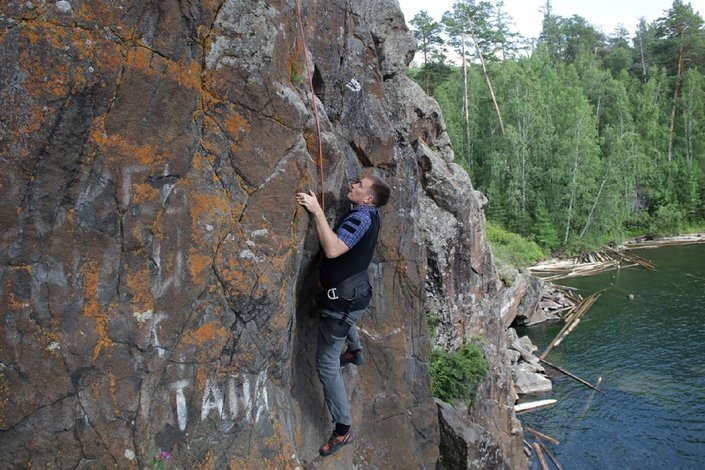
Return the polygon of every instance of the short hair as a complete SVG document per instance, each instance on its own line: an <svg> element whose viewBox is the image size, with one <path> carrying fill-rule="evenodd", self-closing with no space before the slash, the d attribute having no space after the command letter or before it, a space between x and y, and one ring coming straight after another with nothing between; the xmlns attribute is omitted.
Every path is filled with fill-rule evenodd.
<svg viewBox="0 0 705 470"><path fill-rule="evenodd" d="M373 198L372 204L376 207L381 207L387 204L390 196L391 191L391 187L381 178L374 175L370 175L366 177L371 180L371 184L369 190Z"/></svg>

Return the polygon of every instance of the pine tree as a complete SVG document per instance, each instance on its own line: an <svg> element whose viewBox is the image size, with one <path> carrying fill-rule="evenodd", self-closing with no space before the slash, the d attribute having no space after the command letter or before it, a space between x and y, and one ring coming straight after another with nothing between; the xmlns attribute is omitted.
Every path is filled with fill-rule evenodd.
<svg viewBox="0 0 705 470"><path fill-rule="evenodd" d="M680 0L675 0L665 16L656 21L655 34L658 40L654 46L654 51L661 64L665 66L674 81L672 96L667 159L671 161L673 157L673 148L677 109L682 83L682 77L689 68L702 63L705 58L705 33L703 29L703 19L695 12L690 4L685 4Z"/></svg>
<svg viewBox="0 0 705 470"><path fill-rule="evenodd" d="M440 64L444 62L445 58L442 48L444 42L441 34L443 30L443 26L431 18L426 11L421 11L413 17L410 22L415 29L413 30L423 57L422 71L423 73L423 87L427 94L432 95L430 83L434 68L434 65Z"/></svg>

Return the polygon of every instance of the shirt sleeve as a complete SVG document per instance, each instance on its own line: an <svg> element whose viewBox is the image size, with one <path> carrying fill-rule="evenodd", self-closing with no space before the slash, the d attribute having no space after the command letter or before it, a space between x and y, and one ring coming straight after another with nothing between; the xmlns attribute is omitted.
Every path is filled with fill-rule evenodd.
<svg viewBox="0 0 705 470"><path fill-rule="evenodd" d="M340 240L344 242L348 248L352 248L364 235L369 228L371 223L370 213L366 211L357 211L347 216L343 221L336 231L336 234Z"/></svg>

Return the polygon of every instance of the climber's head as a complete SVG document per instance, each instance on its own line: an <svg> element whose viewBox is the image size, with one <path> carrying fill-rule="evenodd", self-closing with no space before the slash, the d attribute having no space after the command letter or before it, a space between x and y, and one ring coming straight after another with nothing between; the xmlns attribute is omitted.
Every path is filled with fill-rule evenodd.
<svg viewBox="0 0 705 470"><path fill-rule="evenodd" d="M376 207L381 207L388 203L391 190L390 186L383 180L377 176L371 175L363 178L351 184L350 189L347 195L348 200L355 205L372 205Z"/></svg>

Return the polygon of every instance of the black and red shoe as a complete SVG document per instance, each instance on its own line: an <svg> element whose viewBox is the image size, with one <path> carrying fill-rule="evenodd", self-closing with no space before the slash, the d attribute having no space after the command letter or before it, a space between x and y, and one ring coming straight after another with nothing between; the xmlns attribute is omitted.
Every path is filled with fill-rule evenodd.
<svg viewBox="0 0 705 470"><path fill-rule="evenodd" d="M340 355L340 362L341 366L351 363L358 366L364 363L364 359L360 348L358 351L352 351L348 350Z"/></svg>
<svg viewBox="0 0 705 470"><path fill-rule="evenodd" d="M319 452L321 456L328 456L334 453L342 447L353 442L353 435L352 431L348 431L345 435L340 435L334 432L328 441L320 448Z"/></svg>

